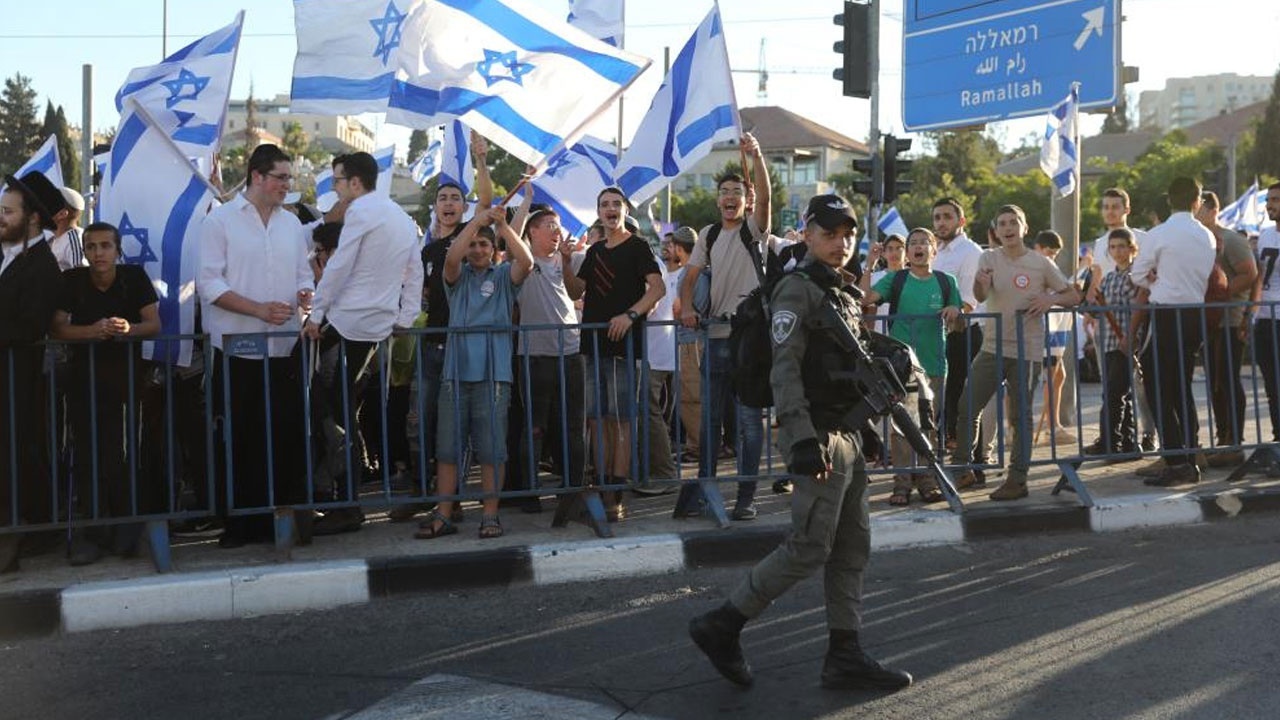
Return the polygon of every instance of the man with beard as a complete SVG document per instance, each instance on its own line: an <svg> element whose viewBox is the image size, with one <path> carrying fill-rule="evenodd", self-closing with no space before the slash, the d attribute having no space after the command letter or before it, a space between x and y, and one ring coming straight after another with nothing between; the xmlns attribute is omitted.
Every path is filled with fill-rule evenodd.
<svg viewBox="0 0 1280 720"><path fill-rule="evenodd" d="M46 240L45 231L54 229L54 217L66 208L62 192L41 173L32 171L20 178L6 176L6 188L0 198L0 247L4 252L0 267L0 377L6 380L0 383L0 465L7 479L0 486L0 529L8 528L16 516L18 524L52 522L53 509L49 503L44 386L42 374L43 349L38 345L50 327L61 288L61 277L57 262ZM0 573L17 571L20 534L0 532ZM17 477L7 478L10 467L17 467Z"/></svg>

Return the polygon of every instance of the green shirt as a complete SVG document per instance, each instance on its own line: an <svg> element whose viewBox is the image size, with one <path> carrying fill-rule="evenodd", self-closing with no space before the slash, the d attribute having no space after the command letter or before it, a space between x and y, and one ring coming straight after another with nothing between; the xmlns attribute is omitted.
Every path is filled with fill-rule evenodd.
<svg viewBox="0 0 1280 720"><path fill-rule="evenodd" d="M938 280L932 273L926 278L918 278L907 270L900 270L908 274L897 303L896 310L899 318L893 321L888 334L910 346L915 352L922 367L929 377L944 377L947 370L945 348L945 330L939 314L944 306L942 289ZM888 303L895 273L887 273L872 288L881 298L881 302ZM961 308L961 298L955 277L948 273L944 275L950 286L950 306Z"/></svg>

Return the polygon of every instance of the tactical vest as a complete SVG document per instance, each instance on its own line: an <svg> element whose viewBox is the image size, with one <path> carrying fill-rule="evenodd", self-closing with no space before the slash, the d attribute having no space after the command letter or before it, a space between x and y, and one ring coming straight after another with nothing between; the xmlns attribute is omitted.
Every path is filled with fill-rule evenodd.
<svg viewBox="0 0 1280 720"><path fill-rule="evenodd" d="M853 357L842 351L836 341L824 332L813 332L809 335L805 354L801 364L801 375L806 399L809 403L812 422L818 428L855 430L841 427L844 415L862 399L854 384L840 378L856 369ZM861 310L854 298L842 291L840 275L828 267L819 263L811 263L800 269L827 295L823 302L837 301L844 317L857 335L861 333Z"/></svg>

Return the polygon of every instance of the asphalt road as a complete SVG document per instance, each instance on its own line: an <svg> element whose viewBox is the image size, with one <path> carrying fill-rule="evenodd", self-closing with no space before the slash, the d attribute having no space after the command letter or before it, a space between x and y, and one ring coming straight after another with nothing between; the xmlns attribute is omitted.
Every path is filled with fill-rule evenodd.
<svg viewBox="0 0 1280 720"><path fill-rule="evenodd" d="M1214 524L1110 535L1072 534L878 553L867 578L864 636L873 655L913 671L918 684L894 696L823 691L817 683L826 637L820 578L802 583L747 629L744 643L758 675L755 688L742 692L719 678L684 634L688 617L716 605L745 569L720 569L626 581L423 595L326 612L54 637L0 644L0 718L342 718L356 713L428 676L445 673L597 703L606 717L713 718L1136 718L1274 718L1280 715L1280 683L1275 682L1280 604L1280 548L1273 516ZM459 712L386 716L470 718L460 707ZM510 708L489 717L516 716Z"/></svg>

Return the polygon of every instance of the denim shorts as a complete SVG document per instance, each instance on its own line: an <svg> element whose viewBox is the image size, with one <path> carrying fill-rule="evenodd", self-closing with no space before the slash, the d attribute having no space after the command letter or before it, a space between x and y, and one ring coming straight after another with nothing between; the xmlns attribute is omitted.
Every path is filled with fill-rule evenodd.
<svg viewBox="0 0 1280 720"><path fill-rule="evenodd" d="M458 382L443 379L440 386L438 410L436 458L438 462L457 465L462 449L469 444L477 462L483 465L496 465L507 461L507 422L511 388L509 382Z"/></svg>
<svg viewBox="0 0 1280 720"><path fill-rule="evenodd" d="M637 411L639 400L638 388L641 381L641 366L639 361L628 362L626 358L605 356L594 358L589 358L586 377L587 395L587 419L602 417L628 419Z"/></svg>

